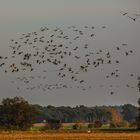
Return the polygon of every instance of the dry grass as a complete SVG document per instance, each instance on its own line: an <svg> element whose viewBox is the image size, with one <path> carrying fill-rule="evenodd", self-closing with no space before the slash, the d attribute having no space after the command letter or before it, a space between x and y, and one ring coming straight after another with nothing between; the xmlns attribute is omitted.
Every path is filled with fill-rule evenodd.
<svg viewBox="0 0 140 140"><path fill-rule="evenodd" d="M63 132L59 133L43 132L0 132L0 140L140 140L140 132L121 133L108 133L110 132L105 133L101 132L95 133L89 133L91 134L85 133L67 133Z"/></svg>

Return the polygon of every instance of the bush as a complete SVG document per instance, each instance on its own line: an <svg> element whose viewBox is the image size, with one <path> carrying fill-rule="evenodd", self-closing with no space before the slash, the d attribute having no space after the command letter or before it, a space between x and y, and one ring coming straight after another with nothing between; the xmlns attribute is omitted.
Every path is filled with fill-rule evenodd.
<svg viewBox="0 0 140 140"><path fill-rule="evenodd" d="M101 128L102 124L101 121L95 121L94 124L94 128Z"/></svg>
<svg viewBox="0 0 140 140"><path fill-rule="evenodd" d="M46 121L49 123L47 124L46 125L42 130L57 130L61 128L62 126L61 122L59 121L61 120L52 120L54 119Z"/></svg>
<svg viewBox="0 0 140 140"><path fill-rule="evenodd" d="M80 125L77 123L75 123L72 128L75 130L80 129Z"/></svg>
<svg viewBox="0 0 140 140"><path fill-rule="evenodd" d="M115 123L111 122L110 121L109 128L116 128L117 127Z"/></svg>
<svg viewBox="0 0 140 140"><path fill-rule="evenodd" d="M129 128L129 123L127 121L123 121L121 122L116 126L124 128Z"/></svg>
<svg viewBox="0 0 140 140"><path fill-rule="evenodd" d="M94 124L93 123L89 123L88 126L89 129L93 129L94 128Z"/></svg>
<svg viewBox="0 0 140 140"><path fill-rule="evenodd" d="M136 122L131 122L129 125L130 128L136 128L137 126Z"/></svg>

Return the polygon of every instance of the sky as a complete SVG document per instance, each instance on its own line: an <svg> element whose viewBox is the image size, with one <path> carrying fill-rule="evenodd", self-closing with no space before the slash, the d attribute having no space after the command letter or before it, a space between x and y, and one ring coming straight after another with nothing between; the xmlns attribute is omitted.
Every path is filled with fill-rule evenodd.
<svg viewBox="0 0 140 140"><path fill-rule="evenodd" d="M94 71L90 71L84 78L94 87L85 91L80 90L75 88L71 89L70 88L66 89L50 91L43 92L42 90L26 91L23 86L22 91L19 92L11 82L18 74L23 77L26 73L16 74L5 74L0 68L0 100L7 97L22 96L31 103L36 104L44 105L65 106L69 106L84 105L88 106L103 105L111 105L132 104L137 105L137 101L139 97L139 93L136 87L137 83L137 78L140 74L140 38L139 40L140 32L140 18L135 21L135 22L126 16L124 16L119 12L127 12L131 16L136 13L140 14L140 0L23 0L0 0L0 55L8 55L10 51L9 47L11 39L19 38L21 34L30 32L39 31L40 28L45 26L53 29L57 27L63 28L66 32L65 28L69 26L76 26L78 29L86 25L91 26L95 26L97 37L96 41L88 42L94 46L95 46L95 50L102 49L107 49L113 52L113 48L121 44L126 43L128 44L128 49L132 49L134 52L132 56L128 57L122 57L116 54L113 54L117 57L120 57L122 63L120 65L121 72L121 76L118 80L110 79L106 81L103 76L98 70ZM52 82L60 80L51 71L46 82L50 81ZM115 95L110 95L109 92L110 91L108 85L112 84L116 86L112 88L115 92ZM111 71L112 67L105 67L104 73ZM33 75L43 75L39 70L36 72L38 73L33 73ZM126 88L125 85L129 84L136 88ZM101 29L102 25L107 27L104 32ZM134 74L134 79L129 76L130 72ZM79 43L83 44L82 43L87 40L82 39ZM66 60L73 64L73 60ZM16 83L18 86L22 87L22 84ZM100 85L105 85L105 87L101 88ZM28 73L27 76L32 75L32 73ZM43 67L39 67L38 69L43 69ZM78 53L82 55L82 51ZM51 67L50 70L54 70ZM70 82L66 80L65 82Z"/></svg>

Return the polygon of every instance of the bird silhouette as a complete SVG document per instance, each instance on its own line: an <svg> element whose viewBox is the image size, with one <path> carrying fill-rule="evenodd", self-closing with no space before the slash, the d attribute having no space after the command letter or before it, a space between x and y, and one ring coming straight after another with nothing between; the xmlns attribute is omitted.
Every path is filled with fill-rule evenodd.
<svg viewBox="0 0 140 140"><path fill-rule="evenodd" d="M127 12L119 12L124 16L128 14L128 12Z"/></svg>
<svg viewBox="0 0 140 140"><path fill-rule="evenodd" d="M133 17L127 16L134 21L137 21L135 20L139 18L137 17Z"/></svg>

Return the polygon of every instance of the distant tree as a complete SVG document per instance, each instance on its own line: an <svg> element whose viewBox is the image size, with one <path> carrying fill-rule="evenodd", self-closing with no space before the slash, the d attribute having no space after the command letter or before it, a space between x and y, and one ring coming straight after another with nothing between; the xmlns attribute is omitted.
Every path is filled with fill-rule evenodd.
<svg viewBox="0 0 140 140"><path fill-rule="evenodd" d="M140 129L140 99L139 97L138 102L139 107L138 112L139 112L137 117L136 120L137 129ZM137 86L139 90L140 93L140 77L137 78L138 81Z"/></svg>
<svg viewBox="0 0 140 140"><path fill-rule="evenodd" d="M128 122L133 123L135 121L136 117L138 114L137 108L134 106L130 104L125 104L127 105L123 105L122 108L121 114L122 114L124 120Z"/></svg>
<svg viewBox="0 0 140 140"><path fill-rule="evenodd" d="M34 121L34 120L38 114L38 113L32 105L31 105L21 97L15 97L13 98L9 98L3 99L3 100L0 106L0 126L3 128L8 129L25 130L29 128L30 128L30 127Z"/></svg>
<svg viewBox="0 0 140 140"><path fill-rule="evenodd" d="M140 129L140 97L138 101L139 106L139 110L138 108L139 113L136 119L137 130L138 129Z"/></svg>

